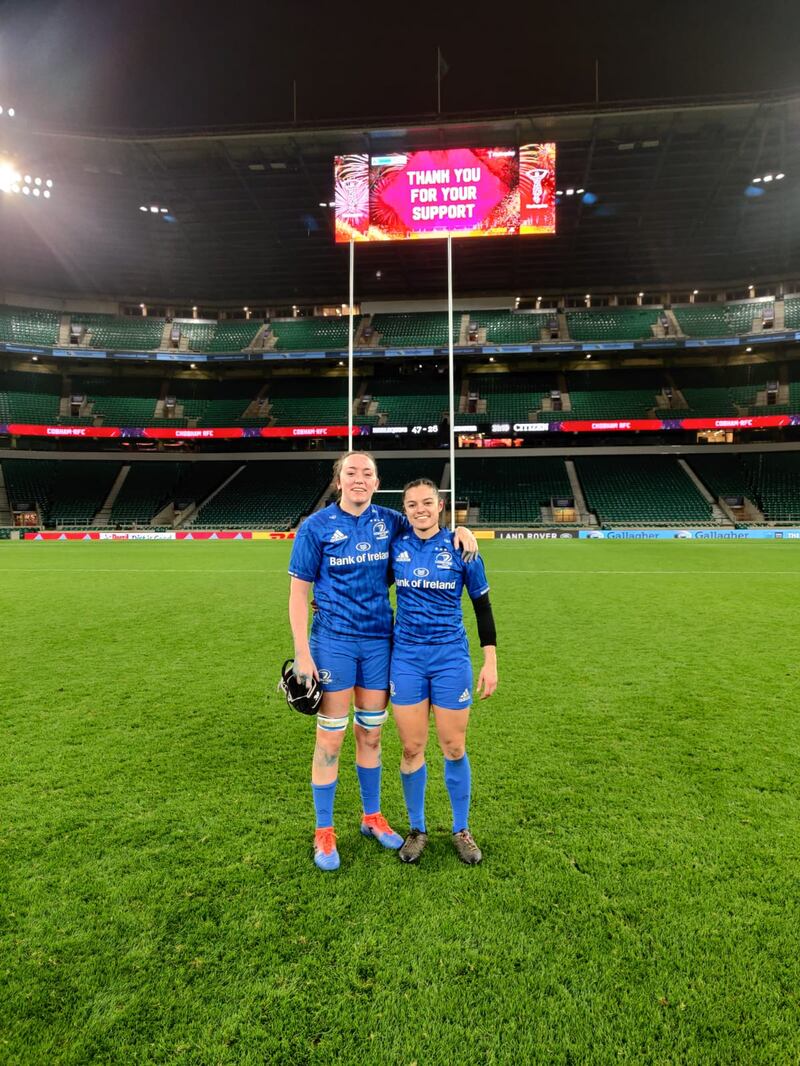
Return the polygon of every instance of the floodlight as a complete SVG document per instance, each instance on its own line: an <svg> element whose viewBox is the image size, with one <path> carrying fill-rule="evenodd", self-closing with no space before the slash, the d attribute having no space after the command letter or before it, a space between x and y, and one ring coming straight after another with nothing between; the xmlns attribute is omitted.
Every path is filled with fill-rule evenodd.
<svg viewBox="0 0 800 1066"><path fill-rule="evenodd" d="M772 182L773 180L773 175L771 174L766 174L768 175L764 175L763 180L765 183Z"/></svg>
<svg viewBox="0 0 800 1066"><path fill-rule="evenodd" d="M158 206L154 205L151 205L149 209L151 214L152 213L156 214L160 211L159 210Z"/></svg>
<svg viewBox="0 0 800 1066"><path fill-rule="evenodd" d="M20 175L9 161L0 162L0 192L19 191L19 187ZM17 190L14 189L14 185L17 185Z"/></svg>
<svg viewBox="0 0 800 1066"><path fill-rule="evenodd" d="M41 178L37 176L34 180L34 184L37 186L41 186L42 184L42 180Z"/></svg>
<svg viewBox="0 0 800 1066"><path fill-rule="evenodd" d="M45 189L43 193L43 197L48 199L52 196L50 190L46 189Z"/></svg>
<svg viewBox="0 0 800 1066"><path fill-rule="evenodd" d="M41 192L38 187L34 187L32 191L33 191L33 195L38 198L41 194Z"/></svg>
<svg viewBox="0 0 800 1066"><path fill-rule="evenodd" d="M54 183L52 179L48 178L45 183L46 187L52 190Z"/></svg>
<svg viewBox="0 0 800 1066"><path fill-rule="evenodd" d="M143 205L141 205L139 209L141 212L145 212L145 214L148 210L147 206Z"/></svg>
<svg viewBox="0 0 800 1066"><path fill-rule="evenodd" d="M759 177L754 177L753 180L753 184L761 183L762 179L759 175Z"/></svg>
<svg viewBox="0 0 800 1066"><path fill-rule="evenodd" d="M26 185L22 187L22 191L24 195L29 195L31 190L29 186Z"/></svg>
<svg viewBox="0 0 800 1066"><path fill-rule="evenodd" d="M24 182L29 185L31 184L32 180L31 176L27 173L24 178Z"/></svg>
<svg viewBox="0 0 800 1066"><path fill-rule="evenodd" d="M775 180L782 180L785 176L786 175L782 172L779 173L775 175Z"/></svg>
<svg viewBox="0 0 800 1066"><path fill-rule="evenodd" d="M12 118L15 117L15 110L12 106L7 109L7 115Z"/></svg>

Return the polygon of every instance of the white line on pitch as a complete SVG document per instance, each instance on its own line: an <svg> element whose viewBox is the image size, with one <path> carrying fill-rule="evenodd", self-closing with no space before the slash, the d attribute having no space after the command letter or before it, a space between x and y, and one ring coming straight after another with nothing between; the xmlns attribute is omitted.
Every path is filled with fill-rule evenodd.
<svg viewBox="0 0 800 1066"><path fill-rule="evenodd" d="M506 570L492 567L490 574L519 575L607 575L632 576L684 575L705 576L800 576L800 570L738 570L732 571L710 570L653 570L569 569ZM288 576L285 569L161 568L33 568L12 567L0 569L0 573L89 573L150 574L166 573L177 574L282 574Z"/></svg>

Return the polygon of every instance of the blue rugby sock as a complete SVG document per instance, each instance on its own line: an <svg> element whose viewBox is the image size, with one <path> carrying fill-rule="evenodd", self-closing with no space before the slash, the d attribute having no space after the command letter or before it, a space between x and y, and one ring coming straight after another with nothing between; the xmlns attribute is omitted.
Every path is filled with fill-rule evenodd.
<svg viewBox="0 0 800 1066"><path fill-rule="evenodd" d="M409 819L409 827L426 833L425 810L425 796L427 780L427 767L424 762L419 769L410 773L401 773L401 779L404 797Z"/></svg>
<svg viewBox="0 0 800 1066"><path fill-rule="evenodd" d="M446 786L450 799L453 815L453 832L455 833L468 828L471 788L471 772L468 757L466 753L461 759L451 760L444 758L444 777Z"/></svg>
<svg viewBox="0 0 800 1066"><path fill-rule="evenodd" d="M381 782L381 766L367 768L356 764L356 767L364 815L374 814L380 812Z"/></svg>
<svg viewBox="0 0 800 1066"><path fill-rule="evenodd" d="M334 801L337 784L337 779L326 785L316 785L312 783L312 791L316 815L316 829L333 826L333 811Z"/></svg>

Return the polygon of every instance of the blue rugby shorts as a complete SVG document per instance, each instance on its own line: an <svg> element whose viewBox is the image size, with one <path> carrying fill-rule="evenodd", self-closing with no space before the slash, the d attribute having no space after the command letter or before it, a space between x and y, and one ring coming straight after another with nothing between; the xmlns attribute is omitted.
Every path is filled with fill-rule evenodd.
<svg viewBox="0 0 800 1066"><path fill-rule="evenodd" d="M456 710L468 708L472 701L473 674L467 639L466 637L444 644L400 644L395 642L392 653L390 675L390 697L394 706L408 706L427 700L439 707Z"/></svg>

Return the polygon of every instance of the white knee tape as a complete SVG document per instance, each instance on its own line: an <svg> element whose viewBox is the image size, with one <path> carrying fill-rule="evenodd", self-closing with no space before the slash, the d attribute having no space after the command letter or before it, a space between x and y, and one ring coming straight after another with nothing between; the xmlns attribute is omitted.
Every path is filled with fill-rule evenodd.
<svg viewBox="0 0 800 1066"><path fill-rule="evenodd" d="M348 716L334 718L325 716L319 712L316 717L317 719L317 727L322 730L328 732L338 732L346 730L348 722Z"/></svg>
<svg viewBox="0 0 800 1066"><path fill-rule="evenodd" d="M388 713L386 709L379 711L367 711L355 708L354 719L355 723L367 730L378 729L388 720Z"/></svg>

